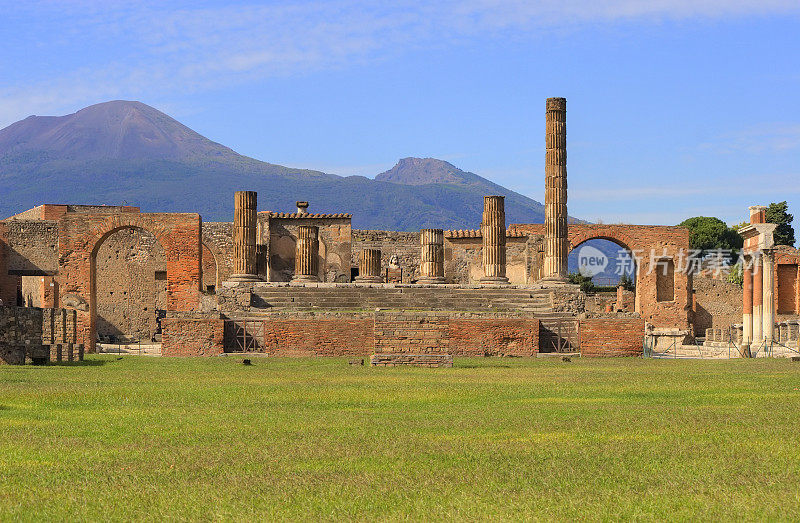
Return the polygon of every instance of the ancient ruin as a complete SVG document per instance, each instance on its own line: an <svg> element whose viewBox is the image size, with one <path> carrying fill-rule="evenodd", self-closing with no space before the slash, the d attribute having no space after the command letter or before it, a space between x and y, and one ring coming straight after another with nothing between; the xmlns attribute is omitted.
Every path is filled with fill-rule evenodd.
<svg viewBox="0 0 800 523"><path fill-rule="evenodd" d="M642 355L644 335L678 343L703 336L710 345L738 335L745 347L797 340L797 316L800 312L800 256L794 248L772 245L772 225L763 223L763 207L751 207L751 225L741 230L750 264L744 268L744 295L682 269L682 253L689 250L689 231L681 227L639 225L567 224L566 100L553 97L546 102L545 224L506 224L503 195L486 195L481 223L475 230L424 229L418 232L353 230L350 213L309 213L309 202L299 202L293 212L258 211L256 192L242 191L234 194L233 223L204 222L194 213L144 213L130 206L42 205L0 221L0 322L0 359L12 363L79 359L108 345L153 344L165 356L203 356L256 351L271 355L374 355L375 365L403 364L448 365L454 356L531 356L548 352L578 352L586 356ZM609 240L630 253L645 253L636 258L634 290L619 288L605 297L588 295L567 282L567 254L592 239ZM716 306L724 289L740 309Z"/></svg>

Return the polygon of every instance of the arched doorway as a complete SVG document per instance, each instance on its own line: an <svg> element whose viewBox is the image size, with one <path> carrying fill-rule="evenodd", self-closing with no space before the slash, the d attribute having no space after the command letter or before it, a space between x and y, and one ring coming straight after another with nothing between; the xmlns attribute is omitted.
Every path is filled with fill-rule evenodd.
<svg viewBox="0 0 800 523"><path fill-rule="evenodd" d="M167 263L165 250L154 234L140 227L124 226L109 232L96 245L92 254L91 311L95 339L107 341L131 340L150 341L159 330L159 321L167 307Z"/></svg>
<svg viewBox="0 0 800 523"><path fill-rule="evenodd" d="M202 290L207 293L214 294L220 285L219 271L219 267L216 254L214 252L206 243L202 243Z"/></svg>
<svg viewBox="0 0 800 523"><path fill-rule="evenodd" d="M573 281L581 283L582 287L589 295L586 307L594 312L617 311L638 312L637 288L638 262L631 248L618 238L599 236L581 239L580 243L573 245L568 256L568 271Z"/></svg>

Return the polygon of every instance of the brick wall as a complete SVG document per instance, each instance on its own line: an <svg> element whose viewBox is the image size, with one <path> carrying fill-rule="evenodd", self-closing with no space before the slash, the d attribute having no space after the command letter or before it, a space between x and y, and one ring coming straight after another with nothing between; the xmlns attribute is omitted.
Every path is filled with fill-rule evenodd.
<svg viewBox="0 0 800 523"><path fill-rule="evenodd" d="M82 337L81 342L86 344L88 350L94 351L95 329L92 307L96 306L96 300L92 293L92 259L106 238L118 230L131 228L146 230L154 236L165 250L167 277L166 305L168 310L192 311L198 308L200 303L201 253L201 220L199 214L185 213L147 213L124 212L112 214L97 214L67 213L58 221L59 235L60 272L59 277L61 303L74 303L81 311L78 318Z"/></svg>
<svg viewBox="0 0 800 523"><path fill-rule="evenodd" d="M23 364L27 361L39 359L44 361L79 360L83 358L83 347L76 344L76 314L74 310L31 307L18 307L0 306L0 364Z"/></svg>
<svg viewBox="0 0 800 523"><path fill-rule="evenodd" d="M213 284L218 288L223 281L227 280L233 271L233 249L232 234L233 224L229 222L203 222L202 226L203 258L204 270L203 275L204 285ZM212 278L206 272L206 263L210 266L213 261L215 273ZM213 258L213 260L207 261L207 250ZM215 283L210 282L214 279Z"/></svg>
<svg viewBox="0 0 800 523"><path fill-rule="evenodd" d="M371 230L352 230L352 246L351 265L358 268L360 252L364 249L380 249L382 254L381 265L381 274L385 274L393 257L402 271L402 282L408 283L418 278L421 252L420 232L402 232Z"/></svg>
<svg viewBox="0 0 800 523"><path fill-rule="evenodd" d="M460 356L503 356L510 355L527 356L534 355L538 350L539 321L531 317L521 317L513 313L479 313L407 311L405 312L375 312L374 348L376 353L437 353L442 352Z"/></svg>
<svg viewBox="0 0 800 523"><path fill-rule="evenodd" d="M581 320L580 327L581 352L583 356L596 357L637 356L643 354L644 319L638 318L589 318Z"/></svg>
<svg viewBox="0 0 800 523"><path fill-rule="evenodd" d="M672 226L578 224L569 224L568 235L571 250L590 239L604 239L614 242L633 253L638 260L637 267L636 292L639 312L645 320L657 327L667 327L688 329L692 300L692 277L684 271L690 246L689 241L689 229L682 227ZM662 275L662 294L670 299L659 302L658 289L658 263L659 259L669 259L673 261L674 274L671 280L672 295L663 292L664 280ZM519 232L534 234L544 234L544 224L517 224L510 227Z"/></svg>
<svg viewBox="0 0 800 523"><path fill-rule="evenodd" d="M224 320L215 318L164 318L162 322L162 356L215 356L224 353Z"/></svg>
<svg viewBox="0 0 800 523"><path fill-rule="evenodd" d="M5 306L16 305L17 301L17 290L20 284L20 276L8 275L8 267L7 262L10 252L10 248L7 242L7 234L8 230L7 226L4 222L0 222L0 299Z"/></svg>
<svg viewBox="0 0 800 523"><path fill-rule="evenodd" d="M371 314L340 314L316 315L299 315L293 318L278 318L264 322L264 345L266 353L276 356L330 356L369 355L374 349L373 333L374 321Z"/></svg>

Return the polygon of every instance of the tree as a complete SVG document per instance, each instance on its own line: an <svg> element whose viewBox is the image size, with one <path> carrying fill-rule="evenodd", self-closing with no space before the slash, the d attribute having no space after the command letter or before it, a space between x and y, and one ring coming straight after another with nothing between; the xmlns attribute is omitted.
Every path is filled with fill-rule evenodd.
<svg viewBox="0 0 800 523"><path fill-rule="evenodd" d="M732 266L727 278L727 282L738 285L739 287L743 287L743 272L741 263L737 262L736 264Z"/></svg>
<svg viewBox="0 0 800 523"><path fill-rule="evenodd" d="M726 223L719 219L714 217L708 217L698 216L683 221L678 225L690 228L690 245L692 249L698 249L704 252L720 249L729 250L733 253L738 251L743 246L743 239L733 228L729 228Z"/></svg>
<svg viewBox="0 0 800 523"><path fill-rule="evenodd" d="M635 284L631 276L627 274L622 274L619 281L619 285L622 285L625 290L632 291L635 289Z"/></svg>
<svg viewBox="0 0 800 523"><path fill-rule="evenodd" d="M774 243L777 245L783 245L794 246L795 240L794 230L791 224L793 220L793 215L788 213L788 205L786 201L778 203L771 203L768 207L765 214L766 222L778 225L774 232Z"/></svg>
<svg viewBox="0 0 800 523"><path fill-rule="evenodd" d="M582 292L589 293L595 291L595 286L593 282L591 276L585 276L579 273L568 273L568 279L570 283L579 285Z"/></svg>

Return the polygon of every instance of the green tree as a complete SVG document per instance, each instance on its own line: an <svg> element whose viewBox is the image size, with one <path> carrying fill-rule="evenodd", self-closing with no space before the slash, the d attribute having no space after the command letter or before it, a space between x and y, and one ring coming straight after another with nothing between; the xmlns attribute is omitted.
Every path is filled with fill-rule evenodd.
<svg viewBox="0 0 800 523"><path fill-rule="evenodd" d="M767 223L777 224L774 234L774 241L776 245L783 245L794 246L795 240L794 228L792 227L793 215L788 213L788 205L786 201L776 203L771 203L767 209L765 215Z"/></svg>
<svg viewBox="0 0 800 523"><path fill-rule="evenodd" d="M622 285L625 290L632 291L636 288L633 280L631 276L627 274L622 274L619 281L619 284Z"/></svg>
<svg viewBox="0 0 800 523"><path fill-rule="evenodd" d="M581 291L588 293L595 291L595 286L593 282L591 276L585 276L579 273L568 273L568 279L570 283L579 285Z"/></svg>
<svg viewBox="0 0 800 523"><path fill-rule="evenodd" d="M743 284L743 274L742 267L741 263L738 262L732 266L727 278L728 282L735 284L742 288Z"/></svg>
<svg viewBox="0 0 800 523"><path fill-rule="evenodd" d="M683 221L678 225L690 228L690 244L691 248L701 250L706 252L718 249L723 249L737 252L743 246L743 239L734 229L727 226L725 222L715 217L710 217L698 216Z"/></svg>

